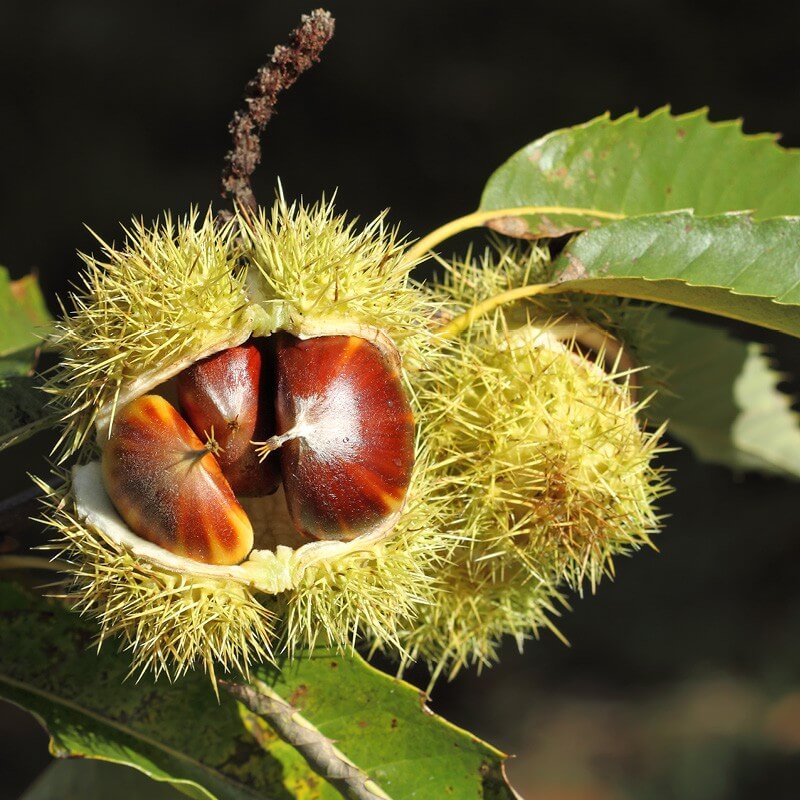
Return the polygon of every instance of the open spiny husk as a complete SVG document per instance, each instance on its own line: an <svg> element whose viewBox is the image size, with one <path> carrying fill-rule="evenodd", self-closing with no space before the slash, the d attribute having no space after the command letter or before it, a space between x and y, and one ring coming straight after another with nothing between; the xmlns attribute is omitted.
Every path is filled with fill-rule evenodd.
<svg viewBox="0 0 800 800"><path fill-rule="evenodd" d="M566 331L601 330L591 314L566 319L563 305L517 304L480 321L457 341L445 340L436 333L440 322L505 289L538 279L547 268L543 250L507 250L495 256L450 265L447 281L433 292L414 283L401 241L382 217L360 229L325 202L309 207L279 198L270 211L248 212L219 228L210 214L166 217L150 228L136 221L120 249L103 243L102 257L85 256L86 270L57 331L63 366L49 385L65 419L59 457L75 459L65 489L52 492L44 516L60 532L55 545L71 565L70 599L80 611L98 617L102 639L115 634L132 653L133 669L176 677L195 665L247 672L248 664L320 644L351 648L363 637L375 647L430 662L434 676L494 660L500 638L509 633L519 642L553 625L566 589L591 585L613 570L613 558L648 544L659 523L653 503L664 490L663 475L652 466L658 437L641 429L630 370L618 347L610 359L603 346L596 360L563 341ZM128 531L106 495L96 461L97 443L112 431L117 407L159 388L196 360L278 330L303 338L343 333L366 338L398 360L416 422L416 459L406 503L384 527L348 542L302 542L273 511L281 493L245 506L262 533L247 561L233 566L206 565L174 555Z"/></svg>

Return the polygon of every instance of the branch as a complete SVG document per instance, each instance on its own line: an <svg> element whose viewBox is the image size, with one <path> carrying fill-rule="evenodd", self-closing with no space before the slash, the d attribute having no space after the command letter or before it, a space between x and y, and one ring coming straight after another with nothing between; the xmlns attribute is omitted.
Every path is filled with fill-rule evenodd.
<svg viewBox="0 0 800 800"><path fill-rule="evenodd" d="M67 566L67 562L62 560L45 558L33 556L26 556L0 555L0 571L5 570L40 570L62 572Z"/></svg>
<svg viewBox="0 0 800 800"><path fill-rule="evenodd" d="M231 197L239 207L255 209L256 203L250 179L261 160L260 134L273 115L279 94L293 85L299 76L317 62L323 49L333 36L334 20L328 11L318 9L301 18L301 25L290 34L288 45L276 47L269 62L258 70L256 75L245 87L245 108L236 112L229 125L233 146L225 158L222 175L222 197Z"/></svg>
<svg viewBox="0 0 800 800"><path fill-rule="evenodd" d="M251 711L265 719L281 739L297 749L315 772L323 777L349 800L391 800L370 777L356 766L326 737L299 714L297 710L261 681L256 681L251 685L220 681L221 685Z"/></svg>

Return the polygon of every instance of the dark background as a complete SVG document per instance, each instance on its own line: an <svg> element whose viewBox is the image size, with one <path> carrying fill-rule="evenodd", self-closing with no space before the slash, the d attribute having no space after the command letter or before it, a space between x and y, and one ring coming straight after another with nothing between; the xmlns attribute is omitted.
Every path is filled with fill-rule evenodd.
<svg viewBox="0 0 800 800"><path fill-rule="evenodd" d="M709 104L713 120L744 116L746 132L782 131L785 145L800 145L800 5L782 10L691 2L505 3L398 0L375 2L330 1L339 28L321 63L284 98L265 138L264 161L255 181L257 197L268 204L279 175L289 196L315 197L338 188L338 206L366 219L390 205L392 218L416 236L476 207L485 178L512 152L537 136L610 110L615 114L670 103L678 113ZM433 708L518 756L509 769L524 796L544 800L782 798L796 796L800 772L800 550L796 485L776 480L740 478L679 453L668 457L677 493L662 504L672 518L654 551L618 563L618 579L581 601L562 622L570 650L548 635L521 655L509 646L500 665L478 677L471 673L436 689ZM228 145L226 126L247 79L311 6L294 2L24 2L0 1L1 158L0 259L16 277L35 267L51 303L78 271L75 250L93 248L85 223L106 238L119 237L118 222L217 200L221 159ZM16 797L47 762L46 737L26 714L0 703L0 800ZM782 367L800 375L795 341L737 328L773 344ZM2 482L9 493L27 483L18 460ZM27 469L43 470L35 447L24 452Z"/></svg>

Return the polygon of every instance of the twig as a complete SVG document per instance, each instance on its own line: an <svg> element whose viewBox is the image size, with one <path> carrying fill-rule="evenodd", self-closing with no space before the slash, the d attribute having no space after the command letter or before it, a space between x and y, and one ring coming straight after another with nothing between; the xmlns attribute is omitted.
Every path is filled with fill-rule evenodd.
<svg viewBox="0 0 800 800"><path fill-rule="evenodd" d="M233 146L225 158L222 176L222 196L231 198L239 207L255 209L256 203L250 179L261 159L260 135L272 116L280 93L292 86L299 76L319 60L321 52L333 35L335 21L328 11L318 9L302 17L300 26L290 34L288 45L276 47L269 62L260 68L256 75L245 87L245 108L236 112L229 125Z"/></svg>
<svg viewBox="0 0 800 800"><path fill-rule="evenodd" d="M63 571L67 565L63 560L52 560L40 557L32 556L0 556L0 571L5 570L30 570Z"/></svg>
<svg viewBox="0 0 800 800"><path fill-rule="evenodd" d="M220 681L220 684L250 710L266 720L278 736L300 752L314 771L326 779L349 800L391 800L370 777L356 766L335 747L333 743L299 714L297 710L261 681L256 681L251 685Z"/></svg>

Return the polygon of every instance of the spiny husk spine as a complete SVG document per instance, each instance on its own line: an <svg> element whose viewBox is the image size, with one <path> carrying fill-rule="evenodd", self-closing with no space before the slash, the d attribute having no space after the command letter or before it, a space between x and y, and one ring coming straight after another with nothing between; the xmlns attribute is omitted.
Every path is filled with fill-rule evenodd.
<svg viewBox="0 0 800 800"><path fill-rule="evenodd" d="M439 423L432 426L428 444L434 458L433 470L443 496L450 499L449 527L457 533L440 578L446 588L434 605L421 608L419 621L403 637L410 656L428 661L435 677L445 671L451 676L467 664L487 665L496 658L500 637L510 633L520 645L543 628L555 629L552 619L564 605L562 588L582 590L586 581L593 590L604 574L613 574L615 557L652 544L651 537L661 524L654 502L667 491L663 471L653 465L662 431L643 432L638 419L645 403L632 402L632 372L620 368L620 357L606 362L602 350L594 360L547 334L560 318L561 299L551 312L537 297L537 303L517 303L478 320L460 339L444 343L434 367L419 385L419 401ZM448 266L445 281L435 290L455 315L508 288L543 281L549 267L540 249L513 247ZM514 333L533 318L542 335L529 340Z"/></svg>
<svg viewBox="0 0 800 800"><path fill-rule="evenodd" d="M337 320L381 330L395 343L407 368L418 368L429 348L428 323L437 308L436 300L409 277L415 263L408 260L397 228L388 227L385 212L358 230L356 220L335 213L333 199L308 206L296 202L289 204L280 190L270 211L240 212L239 225L245 244L245 256L251 266L249 287L253 300L265 307L279 303L287 307L287 329L301 329L305 323L335 326Z"/></svg>
<svg viewBox="0 0 800 800"><path fill-rule="evenodd" d="M43 481L36 481L45 493L44 506L41 521L58 531L58 537L48 546L70 565L69 580L65 599L77 612L95 617L99 623L98 647L111 636L120 636L122 648L132 653L131 673L142 675L147 672L176 679L200 662L213 678L217 667L247 674L250 662L274 661L273 646L276 619L272 610L257 600L247 587L240 584L172 573L152 566L138 558L130 549L109 539L96 529L87 529L75 513L70 497L68 478L60 489L52 489Z"/></svg>
<svg viewBox="0 0 800 800"><path fill-rule="evenodd" d="M321 639L338 647L351 646L362 628L387 647L401 649L398 631L406 625L418 603L432 603L435 565L444 544L424 479L426 460L418 437L418 455L407 510L389 538L322 561L300 564L296 581L273 597L254 592L252 585L153 564L138 557L133 547L111 539L82 521L70 495L50 496L48 523L60 531L59 549L74 565L70 599L78 610L99 617L102 639L117 633L133 652L134 668L176 677L197 662L245 671L250 659L268 659L280 649L293 653ZM73 448L80 447L98 418L93 403L106 407L140 381L142 372L169 376L181 353L195 356L214 346L214 340L242 327L254 282L245 280L247 241L236 240L230 228L215 230L210 214L201 222L195 212L176 224L169 215L152 231L135 222L125 246L119 251L105 244L106 260L87 259L84 293L75 296L76 311L61 323L61 341L69 362L59 378L70 387L62 395L66 404L78 398L92 406L67 425ZM271 215L277 226L263 235L277 237L272 252L278 263L295 265L272 276L270 300L259 290L260 302L291 306L278 316L289 319L294 312L331 333L344 312L365 331L382 322L381 336L398 336L403 345L402 377L413 399L413 383L406 368L409 360L422 365L432 350L426 327L433 302L409 280L402 247L381 218L359 231L325 203L310 209L278 202ZM199 293L217 288L208 311L215 326L181 312L158 315L161 302L170 305L179 295L152 277L164 273L203 278L194 286ZM334 271L342 280L332 297L321 290L308 305L303 302L328 283ZM331 246L339 249L340 260L327 264L324 255ZM132 332L144 319L151 327L138 338ZM120 354L110 351L110 341L121 334ZM174 343L188 331L194 338L178 347ZM227 624L231 634L216 636L217 621L221 632ZM203 311L199 298L193 305ZM245 230L241 216L236 223Z"/></svg>
<svg viewBox="0 0 800 800"><path fill-rule="evenodd" d="M56 326L54 343L62 353L61 365L47 387L62 410L64 429L57 447L62 461L86 445L100 410L114 403L125 385L142 374L161 369L188 353L195 353L224 338L240 324L240 316L246 305L244 271L237 265L238 254L232 244L233 224L217 228L210 210L201 218L196 208L180 219L167 213L150 228L137 219L124 231L126 239L119 249L95 235L103 251L100 257L81 253L85 266L80 283L70 295L73 307L69 313L62 307L62 316Z"/></svg>

